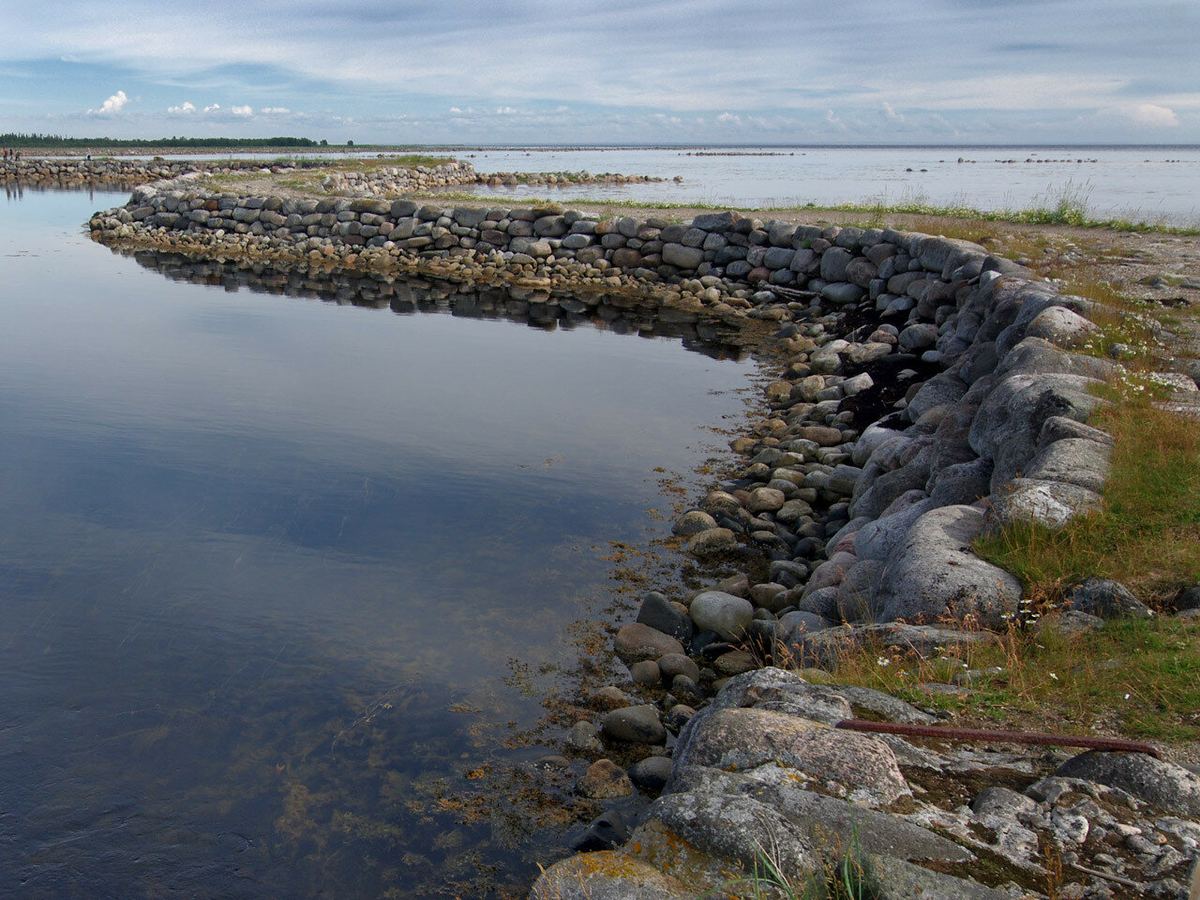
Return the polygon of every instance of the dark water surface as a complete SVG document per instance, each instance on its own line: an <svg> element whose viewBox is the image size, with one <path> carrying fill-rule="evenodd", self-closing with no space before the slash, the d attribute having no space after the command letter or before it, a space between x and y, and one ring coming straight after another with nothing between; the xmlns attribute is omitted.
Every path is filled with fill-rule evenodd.
<svg viewBox="0 0 1200 900"><path fill-rule="evenodd" d="M721 441L706 428L740 412L750 364L727 359L683 328L686 342L622 320L604 329L562 310L555 330L503 318L494 297L457 299L477 316L452 315L438 287L381 286L360 309L353 286L339 286L341 303L237 288L237 273L198 272L177 261L122 257L90 242L79 226L96 209L124 203L126 194L29 193L4 203L0 226L0 897L428 897L452 881L464 893L519 894L542 862L559 856L566 819L540 828L465 804L458 793L495 766L519 767L546 748L511 746L543 711L537 697L514 688L513 672L569 662L568 626L611 591L603 549L609 539L643 542L668 528L648 521L646 509L664 506L654 467L689 473ZM522 798L500 798L513 809L544 796L535 775L506 781Z"/></svg>

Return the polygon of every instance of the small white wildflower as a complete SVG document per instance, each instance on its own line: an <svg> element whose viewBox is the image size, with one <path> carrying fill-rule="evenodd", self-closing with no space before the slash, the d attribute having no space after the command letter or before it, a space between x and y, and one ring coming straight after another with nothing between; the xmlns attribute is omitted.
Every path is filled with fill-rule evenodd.
<svg viewBox="0 0 1200 900"><path fill-rule="evenodd" d="M1051 672L1050 674L1049 672L1049 677L1057 681L1058 677L1055 673Z"/></svg>
<svg viewBox="0 0 1200 900"><path fill-rule="evenodd" d="M1124 696L1125 701L1126 700L1129 700L1131 695L1128 693L1127 692Z"/></svg>
<svg viewBox="0 0 1200 900"><path fill-rule="evenodd" d="M890 659L882 656L877 659L877 664L880 666L886 666L890 665Z"/></svg>

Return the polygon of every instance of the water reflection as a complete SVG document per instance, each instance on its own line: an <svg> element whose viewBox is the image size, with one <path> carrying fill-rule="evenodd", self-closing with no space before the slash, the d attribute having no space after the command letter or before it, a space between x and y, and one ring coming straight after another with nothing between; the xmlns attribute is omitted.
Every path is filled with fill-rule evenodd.
<svg viewBox="0 0 1200 900"><path fill-rule="evenodd" d="M750 355L738 330L715 322L692 322L693 316L622 298L584 298L510 287L484 288L446 281L387 275L355 276L321 265L284 268L246 262L196 260L182 255L146 250L113 252L131 255L140 266L158 271L168 279L233 291L242 289L377 309L389 309L396 314L447 313L464 318L487 320L504 319L548 331L589 326L619 334L636 334L646 337L679 339L685 348L717 360L747 360Z"/></svg>
<svg viewBox="0 0 1200 900"><path fill-rule="evenodd" d="M148 256L114 257L78 227L92 210L86 195L30 194L7 208L0 234L17 252L0 256L5 328L0 337L0 660L0 844L0 896L113 898L135 896L338 897L516 896L563 845L563 835L595 811L569 795L579 769L548 773L531 767L543 707L537 684L579 661L571 624L612 595L606 540L641 542L667 530L645 514L663 503L654 466L687 472L713 452L705 426L741 411L742 349L687 323L655 322L646 310L463 289L429 281L350 281L323 271L275 272ZM339 304L384 307L406 315L341 308Z"/></svg>

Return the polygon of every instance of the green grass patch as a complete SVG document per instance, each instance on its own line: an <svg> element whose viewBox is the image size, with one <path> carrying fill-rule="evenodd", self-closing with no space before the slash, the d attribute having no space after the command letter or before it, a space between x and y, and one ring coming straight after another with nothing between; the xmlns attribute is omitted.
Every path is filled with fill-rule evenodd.
<svg viewBox="0 0 1200 900"><path fill-rule="evenodd" d="M1069 585L1091 575L1119 580L1150 604L1164 606L1182 586L1200 582L1200 430L1194 422L1156 408L1146 397L1124 398L1097 413L1095 424L1115 436L1113 456L1100 511L1076 519L1057 532L1032 523L1016 525L978 541L974 550L981 556L1021 578L1027 595L1040 602L1055 603ZM1112 390L1137 390L1137 385Z"/></svg>
<svg viewBox="0 0 1200 900"><path fill-rule="evenodd" d="M978 721L985 727L1079 734L1116 733L1135 739L1180 742L1200 740L1200 622L1163 617L1152 620L1110 620L1100 632L1070 638L1050 628L1014 625L1009 632L975 644L947 648L931 659L872 647L840 659L832 669L835 683L863 685L893 694L922 707L935 706ZM950 682L958 673L972 673L969 696L929 693L923 684Z"/></svg>

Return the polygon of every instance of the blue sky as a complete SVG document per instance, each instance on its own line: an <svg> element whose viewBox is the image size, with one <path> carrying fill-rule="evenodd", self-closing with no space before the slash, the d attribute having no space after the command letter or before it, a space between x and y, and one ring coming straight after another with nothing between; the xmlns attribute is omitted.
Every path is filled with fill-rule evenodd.
<svg viewBox="0 0 1200 900"><path fill-rule="evenodd" d="M88 0L24 3L2 0L4 29L0 34L0 131L122 137L291 135L355 143L1196 143L1200 135L1200 1L912 0L898 3L831 0L606 0L602 3L438 0L239 0L125 0L117 7Z"/></svg>

